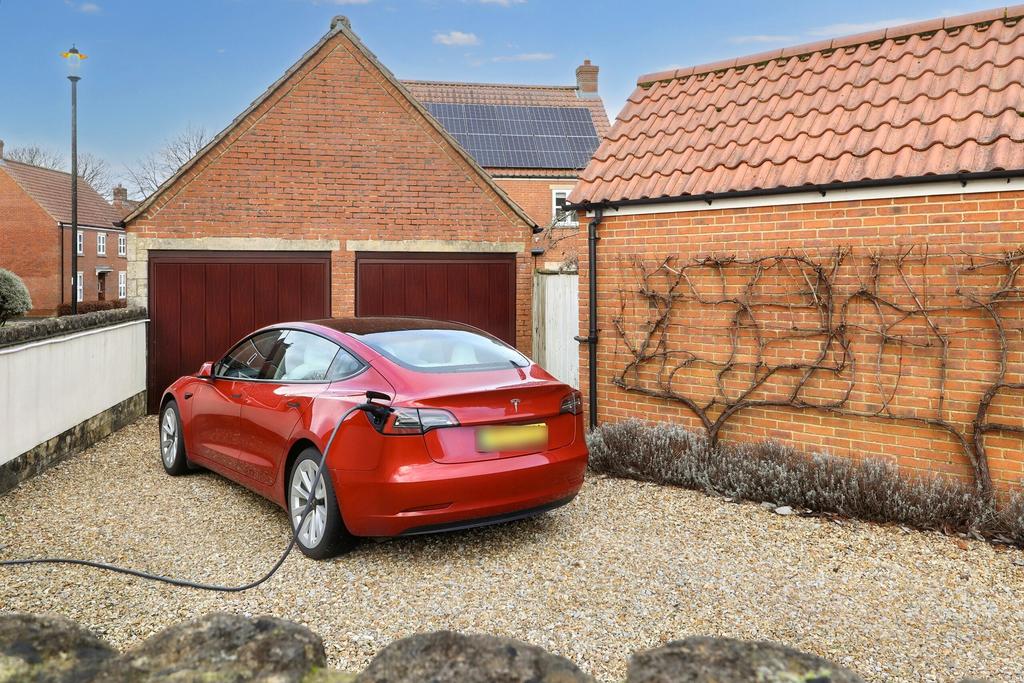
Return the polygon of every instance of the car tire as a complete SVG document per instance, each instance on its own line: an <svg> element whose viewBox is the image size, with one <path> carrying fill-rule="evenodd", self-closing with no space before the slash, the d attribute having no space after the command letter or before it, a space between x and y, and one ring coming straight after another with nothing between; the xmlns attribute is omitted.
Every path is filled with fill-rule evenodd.
<svg viewBox="0 0 1024 683"><path fill-rule="evenodd" d="M179 476L188 472L190 468L185 450L182 424L177 405L174 400L170 400L164 406L161 411L159 426L159 441L161 456L161 461L167 474L174 476Z"/></svg>
<svg viewBox="0 0 1024 683"><path fill-rule="evenodd" d="M302 529L296 530L296 526L309 498L311 484L321 463L321 455L315 448L309 447L302 451L295 460L289 473L286 500L290 523L294 531L297 545L303 554L314 559L326 559L347 551L354 547L356 540L348 531L344 523L330 477L325 469L316 488L316 502L303 524Z"/></svg>

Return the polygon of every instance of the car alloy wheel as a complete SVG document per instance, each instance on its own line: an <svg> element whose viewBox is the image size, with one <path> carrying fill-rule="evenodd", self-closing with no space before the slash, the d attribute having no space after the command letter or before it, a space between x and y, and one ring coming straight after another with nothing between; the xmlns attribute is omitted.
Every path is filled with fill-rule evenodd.
<svg viewBox="0 0 1024 683"><path fill-rule="evenodd" d="M170 399L162 409L159 424L159 444L162 463L166 472L171 475L176 476L184 474L189 471L190 467L185 451L181 419L175 401Z"/></svg>
<svg viewBox="0 0 1024 683"><path fill-rule="evenodd" d="M323 538L327 527L327 506L326 485L322 475L313 493L313 483L317 476L318 464L312 460L301 460L293 471L290 490L290 508L293 527L298 529L297 535L302 544L308 548L316 548ZM303 512L312 497L315 501L302 524L302 528L298 528Z"/></svg>
<svg viewBox="0 0 1024 683"><path fill-rule="evenodd" d="M175 413L171 405L168 405L164 411L160 431L160 445L162 457L164 464L167 468L173 467L175 458L177 454L179 436L177 420Z"/></svg>

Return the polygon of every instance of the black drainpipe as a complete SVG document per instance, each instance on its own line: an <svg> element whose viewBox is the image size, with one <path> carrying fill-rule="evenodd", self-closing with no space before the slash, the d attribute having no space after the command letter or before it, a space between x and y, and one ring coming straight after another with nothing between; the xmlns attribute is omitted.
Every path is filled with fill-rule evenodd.
<svg viewBox="0 0 1024 683"><path fill-rule="evenodd" d="M597 427L597 349L598 333L596 308L597 290L597 255L596 251L597 241L597 229L603 217L603 208L596 208L592 219L588 224L588 246L589 324L587 337L576 336L575 341L588 344L588 373L589 423L591 430Z"/></svg>

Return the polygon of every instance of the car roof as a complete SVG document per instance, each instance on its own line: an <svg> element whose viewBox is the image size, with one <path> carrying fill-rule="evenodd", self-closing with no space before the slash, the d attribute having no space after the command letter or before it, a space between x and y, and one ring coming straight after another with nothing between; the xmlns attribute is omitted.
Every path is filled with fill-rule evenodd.
<svg viewBox="0 0 1024 683"><path fill-rule="evenodd" d="M385 332L413 330L459 330L487 334L472 326L454 322L433 320L428 318L408 317L337 317L305 321L309 324L322 326L343 333L355 335L362 335Z"/></svg>

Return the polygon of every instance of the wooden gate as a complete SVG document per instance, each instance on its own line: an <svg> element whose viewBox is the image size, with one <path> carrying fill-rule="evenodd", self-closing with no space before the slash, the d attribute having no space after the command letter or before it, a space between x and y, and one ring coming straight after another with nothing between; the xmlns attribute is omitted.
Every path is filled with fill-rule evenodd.
<svg viewBox="0 0 1024 683"><path fill-rule="evenodd" d="M572 273L536 271L534 283L533 320L534 360L558 379L574 387L579 388L579 344L574 338L579 332L579 317L578 274Z"/></svg>

